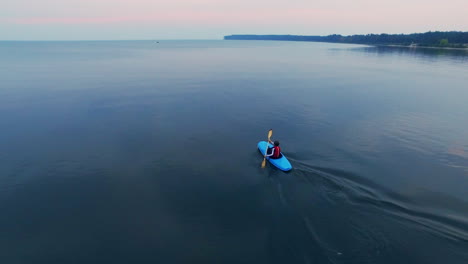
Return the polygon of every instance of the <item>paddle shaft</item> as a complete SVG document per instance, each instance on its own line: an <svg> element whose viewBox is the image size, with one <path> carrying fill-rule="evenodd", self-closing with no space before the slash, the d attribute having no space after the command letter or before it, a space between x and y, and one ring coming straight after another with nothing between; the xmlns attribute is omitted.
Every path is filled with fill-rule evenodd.
<svg viewBox="0 0 468 264"><path fill-rule="evenodd" d="M273 132L271 128L268 133L268 137L265 151L264 159L263 159L261 167L264 168L266 165L266 158L268 147L269 142Z"/></svg>

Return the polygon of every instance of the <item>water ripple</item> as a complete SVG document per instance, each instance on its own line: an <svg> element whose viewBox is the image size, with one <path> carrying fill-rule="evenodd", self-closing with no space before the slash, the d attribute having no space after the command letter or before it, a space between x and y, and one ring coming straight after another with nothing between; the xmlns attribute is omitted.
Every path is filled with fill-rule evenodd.
<svg viewBox="0 0 468 264"><path fill-rule="evenodd" d="M440 212L437 208L426 207L420 206L412 201L411 197L405 197L389 190L369 180L350 172L333 169L307 165L307 164L295 162L296 166L295 175L301 178L308 179L311 183L317 181L310 179L318 177L325 182L322 190L325 197L330 203L340 204L344 204L362 213L388 218L401 223L405 228L412 227L421 231L455 243L467 244L468 240L468 218L460 214L449 214ZM358 219L352 221L358 236L365 240L369 239L373 241L368 244L381 245L385 249L384 241L388 241L392 235L387 233L383 230L372 230L370 226L363 227L357 224ZM465 204L468 209L468 204L458 201L462 204ZM450 207L450 203L445 206ZM318 237L314 238L319 241ZM388 247L389 242L386 242Z"/></svg>

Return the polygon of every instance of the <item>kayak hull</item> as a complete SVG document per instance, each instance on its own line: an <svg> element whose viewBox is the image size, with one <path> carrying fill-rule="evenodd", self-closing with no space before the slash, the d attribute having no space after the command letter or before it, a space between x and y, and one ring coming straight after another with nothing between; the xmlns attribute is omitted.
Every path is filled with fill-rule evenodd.
<svg viewBox="0 0 468 264"><path fill-rule="evenodd" d="M278 159L270 159L269 157L265 158L273 165L279 169L283 171L289 171L293 168L292 167L290 163L283 153L282 152L282 157ZM264 141L260 141L257 145L258 148L262 155L265 155L267 147L273 147L273 145Z"/></svg>

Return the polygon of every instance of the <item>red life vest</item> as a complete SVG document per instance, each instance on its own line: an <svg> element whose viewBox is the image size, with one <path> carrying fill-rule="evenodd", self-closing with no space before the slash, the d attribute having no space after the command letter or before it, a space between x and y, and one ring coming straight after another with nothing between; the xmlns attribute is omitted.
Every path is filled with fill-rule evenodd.
<svg viewBox="0 0 468 264"><path fill-rule="evenodd" d="M281 150L279 146L274 146L273 149L274 153L273 151L272 159L273 158L275 159L280 158L281 154Z"/></svg>

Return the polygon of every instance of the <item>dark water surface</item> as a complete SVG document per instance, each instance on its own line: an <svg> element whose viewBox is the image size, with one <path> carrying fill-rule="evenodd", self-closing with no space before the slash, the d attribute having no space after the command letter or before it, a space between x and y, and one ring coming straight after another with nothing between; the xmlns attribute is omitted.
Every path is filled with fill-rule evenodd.
<svg viewBox="0 0 468 264"><path fill-rule="evenodd" d="M468 52L459 51L391 48L319 43L232 41L130 41L126 42L0 42L0 263L363 263L468 263ZM256 149L256 142L265 139L271 127L295 169L285 174L272 167L260 168L262 158Z"/></svg>

